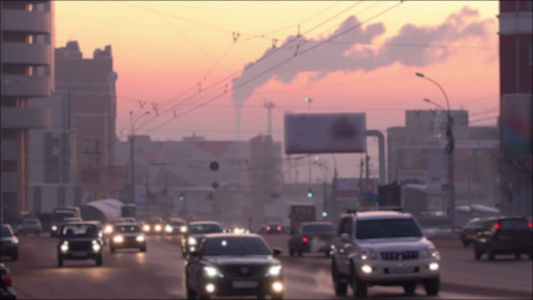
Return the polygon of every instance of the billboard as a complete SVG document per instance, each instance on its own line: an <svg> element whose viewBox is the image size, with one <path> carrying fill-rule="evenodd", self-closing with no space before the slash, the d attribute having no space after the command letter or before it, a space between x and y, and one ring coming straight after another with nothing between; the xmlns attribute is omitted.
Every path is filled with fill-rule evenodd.
<svg viewBox="0 0 533 300"><path fill-rule="evenodd" d="M339 178L337 181L337 198L336 200L341 202L346 201L352 201L354 202L360 199L360 185L358 179L346 178Z"/></svg>
<svg viewBox="0 0 533 300"><path fill-rule="evenodd" d="M357 153L366 152L366 115L363 113L335 113L331 114L285 114L285 141L284 145L286 154L309 153Z"/></svg>
<svg viewBox="0 0 533 300"><path fill-rule="evenodd" d="M504 155L513 156L531 156L533 151L532 134L532 123L533 95L529 94L512 94L508 95L503 95L501 101L501 148Z"/></svg>

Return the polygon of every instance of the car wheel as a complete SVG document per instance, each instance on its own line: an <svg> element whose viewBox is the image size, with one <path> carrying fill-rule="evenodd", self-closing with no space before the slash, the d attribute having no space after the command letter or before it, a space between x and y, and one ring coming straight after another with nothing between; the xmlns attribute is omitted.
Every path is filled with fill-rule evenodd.
<svg viewBox="0 0 533 300"><path fill-rule="evenodd" d="M96 259L96 265L98 266L102 266L103 262L103 258L101 254L100 257L99 255Z"/></svg>
<svg viewBox="0 0 533 300"><path fill-rule="evenodd" d="M116 249L114 247L110 246L110 251L111 253L115 253L116 251Z"/></svg>
<svg viewBox="0 0 533 300"><path fill-rule="evenodd" d="M11 256L11 260L14 261L18 260L18 255L19 257L18 251Z"/></svg>
<svg viewBox="0 0 533 300"><path fill-rule="evenodd" d="M64 259L60 256L58 256L58 267L63 267L63 263Z"/></svg>
<svg viewBox="0 0 533 300"><path fill-rule="evenodd" d="M293 257L295 253L293 249L291 248L289 248L289 254L292 258Z"/></svg>
<svg viewBox="0 0 533 300"><path fill-rule="evenodd" d="M516 260L520 260L521 258L521 253L515 253L515 258Z"/></svg>
<svg viewBox="0 0 533 300"><path fill-rule="evenodd" d="M336 295L342 296L346 295L347 291L347 286L349 286L345 283L340 283L339 280L339 275L335 265L335 262L333 262L332 271L332 280L333 278L334 287Z"/></svg>
<svg viewBox="0 0 533 300"><path fill-rule="evenodd" d="M143 247L141 247L140 250L142 252L146 252L147 251L147 247L145 246Z"/></svg>
<svg viewBox="0 0 533 300"><path fill-rule="evenodd" d="M464 240L462 240L462 244L464 247L468 247L470 243L468 241Z"/></svg>
<svg viewBox="0 0 533 300"><path fill-rule="evenodd" d="M480 260L482 255L482 253L476 245L474 248L474 255L476 260Z"/></svg>
<svg viewBox="0 0 533 300"><path fill-rule="evenodd" d="M402 285L406 294L413 294L416 288L417 283L416 281L412 281Z"/></svg>
<svg viewBox="0 0 533 300"><path fill-rule="evenodd" d="M352 269L352 288L354 296L354 297L359 298L366 298L367 294L368 285L357 277L355 269Z"/></svg>
<svg viewBox="0 0 533 300"><path fill-rule="evenodd" d="M438 294L440 287L440 278L438 277L434 279L428 279L423 281L425 290L427 295L429 296L433 296Z"/></svg>
<svg viewBox="0 0 533 300"><path fill-rule="evenodd" d="M270 297L274 300L283 300L283 295L281 294L275 294L277 295L273 295Z"/></svg>
<svg viewBox="0 0 533 300"><path fill-rule="evenodd" d="M492 261L495 259L495 255L492 249L490 247L487 252L488 256L488 258L491 262Z"/></svg>

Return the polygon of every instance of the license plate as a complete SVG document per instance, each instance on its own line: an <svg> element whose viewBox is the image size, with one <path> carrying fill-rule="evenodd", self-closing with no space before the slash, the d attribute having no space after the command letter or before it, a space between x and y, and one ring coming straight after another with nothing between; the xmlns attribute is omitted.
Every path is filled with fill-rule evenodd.
<svg viewBox="0 0 533 300"><path fill-rule="evenodd" d="M254 288L258 287L258 281L234 281L233 283L233 287L236 288Z"/></svg>
<svg viewBox="0 0 533 300"><path fill-rule="evenodd" d="M394 268L390 268L389 270L389 273L393 274L404 273L413 273L415 272L415 268L413 267L398 267Z"/></svg>
<svg viewBox="0 0 533 300"><path fill-rule="evenodd" d="M88 252L72 252L72 256L75 257L84 257L88 255Z"/></svg>

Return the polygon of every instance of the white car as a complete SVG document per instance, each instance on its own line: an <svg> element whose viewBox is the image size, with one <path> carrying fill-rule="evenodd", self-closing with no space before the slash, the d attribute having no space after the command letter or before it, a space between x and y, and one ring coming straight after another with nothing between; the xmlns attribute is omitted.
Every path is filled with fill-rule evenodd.
<svg viewBox="0 0 533 300"><path fill-rule="evenodd" d="M351 211L343 216L339 224L335 241L332 247L332 274L336 295L345 295L350 284L356 297L366 298L368 287L374 285L395 286L403 286L406 293L413 293L419 283L423 284L428 295L437 295L440 287L440 255L433 243L424 236L417 221L411 214L391 210L385 211L376 210L359 212Z"/></svg>

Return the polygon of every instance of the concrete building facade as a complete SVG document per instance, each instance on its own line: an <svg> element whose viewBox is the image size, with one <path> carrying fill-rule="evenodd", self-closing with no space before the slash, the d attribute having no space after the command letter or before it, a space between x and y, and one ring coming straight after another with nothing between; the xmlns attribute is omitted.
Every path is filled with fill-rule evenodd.
<svg viewBox="0 0 533 300"><path fill-rule="evenodd" d="M54 88L54 58L53 54L54 44L54 10L52 1L2 1L0 5L1 9L1 135L1 186L2 216L14 216L29 209L28 198L28 164L29 150L32 146L28 144L28 130L38 128L48 128L50 124L50 109L43 107L28 107L28 98L50 96Z"/></svg>
<svg viewBox="0 0 533 300"><path fill-rule="evenodd" d="M429 210L445 212L448 208L446 187L447 159L445 148L447 141L445 135L447 112L432 110L406 111L406 127L393 127L387 129L388 174L389 180L403 185L408 184L427 185ZM499 150L499 135L497 127L481 127L469 126L468 112L463 110L452 110L451 115L454 120L453 131L455 138L455 171L454 177L456 200L456 206L475 204L494 206L500 203L498 166Z"/></svg>
<svg viewBox="0 0 533 300"><path fill-rule="evenodd" d="M501 179L500 193L502 198L501 209L503 214L523 214L531 216L533 212L533 193L532 189L533 173L533 132L532 128L533 92L533 42L532 38L533 28L533 2L514 0L512 1L500 1L499 27L500 71L500 136L501 142L499 168Z"/></svg>

